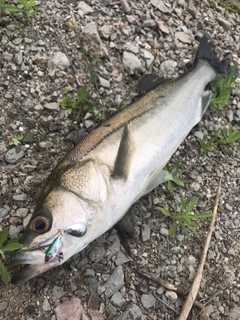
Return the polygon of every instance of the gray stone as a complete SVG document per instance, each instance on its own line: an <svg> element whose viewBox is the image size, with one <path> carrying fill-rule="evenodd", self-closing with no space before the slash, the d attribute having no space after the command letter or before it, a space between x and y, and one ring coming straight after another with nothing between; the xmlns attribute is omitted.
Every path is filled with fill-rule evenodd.
<svg viewBox="0 0 240 320"><path fill-rule="evenodd" d="M6 309L8 305L9 304L5 301L1 301L0 304L0 311L2 311Z"/></svg>
<svg viewBox="0 0 240 320"><path fill-rule="evenodd" d="M128 0L120 0L120 2L122 6L123 10L125 13L129 13L131 10L131 9L127 1Z"/></svg>
<svg viewBox="0 0 240 320"><path fill-rule="evenodd" d="M231 23L222 17L217 17L217 20L220 25L226 30L227 30L227 31L231 29L232 25Z"/></svg>
<svg viewBox="0 0 240 320"><path fill-rule="evenodd" d="M85 51L95 57L101 57L108 56L108 51L106 47L101 40L99 35L98 33L97 26L95 22L92 22L87 24L83 30L82 34L83 40L83 46Z"/></svg>
<svg viewBox="0 0 240 320"><path fill-rule="evenodd" d="M20 226L10 225L9 230L9 235L11 238L16 237L17 237L23 228L21 227L23 226Z"/></svg>
<svg viewBox="0 0 240 320"><path fill-rule="evenodd" d="M147 27L152 28L156 27L156 23L155 20L151 19L147 20L146 19L143 23L143 27Z"/></svg>
<svg viewBox="0 0 240 320"><path fill-rule="evenodd" d="M27 195L23 193L21 194L19 194L13 195L13 199L16 201L26 201L27 199Z"/></svg>
<svg viewBox="0 0 240 320"><path fill-rule="evenodd" d="M22 148L18 146L17 148L13 148L6 152L5 157L6 162L12 164L14 164L21 160L24 156L24 151L21 149Z"/></svg>
<svg viewBox="0 0 240 320"><path fill-rule="evenodd" d="M58 68L62 70L65 70L70 66L70 62L66 55L65 54L61 52L57 52L55 55L48 60L48 66L50 70L56 70L54 69Z"/></svg>
<svg viewBox="0 0 240 320"><path fill-rule="evenodd" d="M0 154L2 154L6 152L7 150L7 149L6 145L4 141L1 141L0 144Z"/></svg>
<svg viewBox="0 0 240 320"><path fill-rule="evenodd" d="M17 65L21 65L22 63L23 58L23 54L22 51L20 51L16 53L14 58L14 62L15 61Z"/></svg>
<svg viewBox="0 0 240 320"><path fill-rule="evenodd" d="M124 275L122 266L118 266L113 272L105 284L105 290L106 298L108 298L110 297L119 290L123 288L124 284Z"/></svg>
<svg viewBox="0 0 240 320"><path fill-rule="evenodd" d="M80 320L83 313L83 307L80 299L74 296L71 296L73 297L69 300L65 301L54 309L57 319L58 320Z"/></svg>
<svg viewBox="0 0 240 320"><path fill-rule="evenodd" d="M106 88L110 88L110 82L107 80L99 76L98 75L99 81L101 86Z"/></svg>
<svg viewBox="0 0 240 320"><path fill-rule="evenodd" d="M106 253L104 247L102 246L97 246L95 247L91 250L89 254L89 258L90 258L92 262L99 262L104 258Z"/></svg>
<svg viewBox="0 0 240 320"><path fill-rule="evenodd" d="M10 211L10 207L8 205L4 205L1 209L0 207L0 218L4 218Z"/></svg>
<svg viewBox="0 0 240 320"><path fill-rule="evenodd" d="M108 39L110 36L112 32L113 28L111 25L103 25L103 26L99 28L99 32L102 37L106 39Z"/></svg>
<svg viewBox="0 0 240 320"><path fill-rule="evenodd" d="M169 28L164 22L160 20L156 20L156 22L158 26L158 27L163 33L168 34L170 33L170 29Z"/></svg>
<svg viewBox="0 0 240 320"><path fill-rule="evenodd" d="M44 105L44 109L45 108L49 110L61 111L60 110L59 104L55 102L50 102L52 103L47 103Z"/></svg>
<svg viewBox="0 0 240 320"><path fill-rule="evenodd" d="M120 250L117 254L116 261L115 259L115 263L118 267L118 265L123 265L123 264L128 262L130 261L126 255L121 251Z"/></svg>
<svg viewBox="0 0 240 320"><path fill-rule="evenodd" d="M134 43L127 42L123 47L123 49L129 52L131 52L135 54L137 54L139 51L138 47L133 44Z"/></svg>
<svg viewBox="0 0 240 320"><path fill-rule="evenodd" d="M121 307L125 304L126 301L120 292L119 291L117 292L113 295L111 299L111 303L116 307L120 308Z"/></svg>
<svg viewBox="0 0 240 320"><path fill-rule="evenodd" d="M130 74L133 74L135 70L140 69L141 67L141 62L138 57L134 54L130 52L126 51L124 51L123 54L123 62L124 66L128 71L129 69Z"/></svg>
<svg viewBox="0 0 240 320"><path fill-rule="evenodd" d="M178 298L177 293L173 291L168 290L168 292L167 290L165 294L166 296L170 301L175 302Z"/></svg>
<svg viewBox="0 0 240 320"><path fill-rule="evenodd" d="M173 60L166 60L162 62L160 68L160 70L164 73L174 73L175 71L176 65L177 67L177 62Z"/></svg>
<svg viewBox="0 0 240 320"><path fill-rule="evenodd" d="M97 294L100 295L105 292L105 287L103 286L98 286L97 290Z"/></svg>
<svg viewBox="0 0 240 320"><path fill-rule="evenodd" d="M44 298L43 305L43 311L50 311L51 309L50 303L49 302L47 298Z"/></svg>
<svg viewBox="0 0 240 320"><path fill-rule="evenodd" d="M62 287L56 286L54 286L52 290L52 294L55 298L60 299L63 295L64 297L65 293Z"/></svg>
<svg viewBox="0 0 240 320"><path fill-rule="evenodd" d="M77 12L81 15L85 15L91 13L95 12L94 11L93 8L86 3L87 2L81 1L80 1L77 7L79 9L81 9Z"/></svg>
<svg viewBox="0 0 240 320"><path fill-rule="evenodd" d="M140 319L143 320L147 318L145 317L147 316L143 315L141 310L138 306L133 303L131 303L127 308L121 315L116 318L116 320L127 320L131 319L132 320L136 320Z"/></svg>
<svg viewBox="0 0 240 320"><path fill-rule="evenodd" d="M150 239L151 231L151 227L150 229L149 225L143 225L141 229L141 238L143 242L145 242L149 240Z"/></svg>
<svg viewBox="0 0 240 320"><path fill-rule="evenodd" d="M154 306L156 301L155 297L151 294L143 294L141 297L141 301L143 305L144 308L148 309Z"/></svg>
<svg viewBox="0 0 240 320"><path fill-rule="evenodd" d="M179 40L184 43L190 44L192 43L192 39L190 35L188 33L184 32L176 32L175 34L175 38Z"/></svg>
<svg viewBox="0 0 240 320"><path fill-rule="evenodd" d="M191 184L191 188L195 191L199 191L200 187L200 184L198 182L194 182Z"/></svg>
<svg viewBox="0 0 240 320"><path fill-rule="evenodd" d="M9 62L13 59L13 54L7 53L9 52L4 52L2 55L3 59Z"/></svg>

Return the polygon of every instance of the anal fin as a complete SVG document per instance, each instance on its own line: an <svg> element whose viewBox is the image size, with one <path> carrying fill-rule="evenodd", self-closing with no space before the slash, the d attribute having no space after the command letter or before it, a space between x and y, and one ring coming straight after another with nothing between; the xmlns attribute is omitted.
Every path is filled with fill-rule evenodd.
<svg viewBox="0 0 240 320"><path fill-rule="evenodd" d="M116 159L112 175L113 178L124 178L126 181L128 176L131 162L135 148L135 142L133 137L129 129L127 123L124 127L124 128L120 143Z"/></svg>

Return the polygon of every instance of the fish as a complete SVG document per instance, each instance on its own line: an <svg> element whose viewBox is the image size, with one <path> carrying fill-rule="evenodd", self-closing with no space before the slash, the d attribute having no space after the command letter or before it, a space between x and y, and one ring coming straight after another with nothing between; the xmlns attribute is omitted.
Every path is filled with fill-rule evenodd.
<svg viewBox="0 0 240 320"><path fill-rule="evenodd" d="M156 76L150 82L151 74L140 82L140 86L145 87L143 95L127 107L97 127L80 141L60 163L53 169L37 202L35 210L23 234L22 242L24 246L12 256L13 265L26 265L21 270L14 273L11 279L12 283L20 283L28 280L60 265L85 248L93 241L111 228L121 220L135 202L161 184L171 179L171 174L163 169L176 150L193 128L201 119L211 100L211 92L206 86L218 76L223 77L231 71L230 62L217 59L208 35L204 35L200 42L196 57L192 67L183 75L176 79L163 82ZM46 256L46 251L51 254Z"/></svg>

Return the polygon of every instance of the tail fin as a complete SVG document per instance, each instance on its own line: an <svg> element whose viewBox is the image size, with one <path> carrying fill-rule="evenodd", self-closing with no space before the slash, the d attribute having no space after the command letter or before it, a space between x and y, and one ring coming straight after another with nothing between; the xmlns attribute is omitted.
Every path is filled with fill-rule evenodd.
<svg viewBox="0 0 240 320"><path fill-rule="evenodd" d="M203 59L207 60L216 71L217 72L219 77L225 77L225 75L230 75L232 69L229 64L229 61L219 60L218 59L213 49L211 42L209 42L209 37L205 34L201 40L199 46L196 59Z"/></svg>

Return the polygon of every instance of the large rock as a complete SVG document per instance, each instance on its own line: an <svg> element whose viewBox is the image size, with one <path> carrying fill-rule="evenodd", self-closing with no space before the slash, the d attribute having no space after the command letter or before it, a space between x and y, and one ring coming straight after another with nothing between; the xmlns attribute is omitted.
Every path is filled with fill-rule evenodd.
<svg viewBox="0 0 240 320"><path fill-rule="evenodd" d="M83 307L80 299L74 296L69 300L65 301L54 309L57 319L58 320L80 320L83 313Z"/></svg>
<svg viewBox="0 0 240 320"><path fill-rule="evenodd" d="M108 55L108 51L106 47L101 40L98 31L97 26L95 22L92 22L87 24L83 30L82 36L83 38L83 47L85 52L95 57L103 57Z"/></svg>

